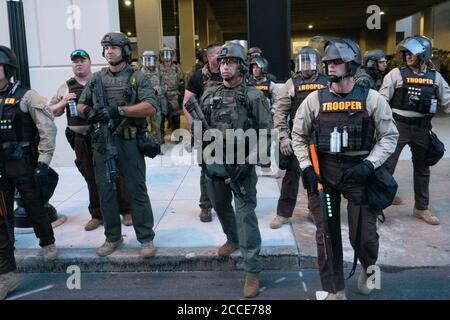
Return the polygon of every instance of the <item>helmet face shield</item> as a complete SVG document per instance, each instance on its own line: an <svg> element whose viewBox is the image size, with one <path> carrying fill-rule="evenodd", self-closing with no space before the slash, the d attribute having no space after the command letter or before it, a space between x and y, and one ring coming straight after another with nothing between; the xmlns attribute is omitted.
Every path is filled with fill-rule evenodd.
<svg viewBox="0 0 450 320"><path fill-rule="evenodd" d="M317 61L317 57L315 54L311 53L301 53L297 55L295 63L296 65L296 72L307 71L317 71L318 69Z"/></svg>
<svg viewBox="0 0 450 320"><path fill-rule="evenodd" d="M173 51L169 50L163 50L162 53L162 59L167 60L172 60L173 56Z"/></svg>
<svg viewBox="0 0 450 320"><path fill-rule="evenodd" d="M417 40L415 39L408 39L402 46L401 52L406 50L410 52L414 55L420 54L424 52L425 50L424 46Z"/></svg>
<svg viewBox="0 0 450 320"><path fill-rule="evenodd" d="M155 67L156 65L156 56L150 55L146 55L142 57L142 64L146 67Z"/></svg>

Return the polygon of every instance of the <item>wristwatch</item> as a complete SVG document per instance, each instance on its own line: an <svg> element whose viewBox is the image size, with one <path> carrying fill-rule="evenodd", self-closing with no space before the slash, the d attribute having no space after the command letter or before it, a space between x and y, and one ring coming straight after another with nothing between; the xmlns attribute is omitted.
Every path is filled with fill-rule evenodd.
<svg viewBox="0 0 450 320"><path fill-rule="evenodd" d="M125 116L125 113L122 107L118 107L118 111L120 115L121 116Z"/></svg>

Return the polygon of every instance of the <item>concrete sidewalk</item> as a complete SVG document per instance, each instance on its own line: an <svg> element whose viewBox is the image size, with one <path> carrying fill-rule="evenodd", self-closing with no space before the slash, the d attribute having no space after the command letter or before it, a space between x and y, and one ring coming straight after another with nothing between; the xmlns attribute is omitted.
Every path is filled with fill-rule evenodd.
<svg viewBox="0 0 450 320"><path fill-rule="evenodd" d="M191 154L182 151L182 145L165 145L165 154L154 159L147 159L147 183L155 220L155 244L159 250L155 258L144 260L138 254L139 245L132 227L123 227L124 245L109 257L99 259L94 250L104 242L103 227L89 232L84 231L84 225L90 218L87 208L88 196L86 184L76 168L56 168L60 176L60 181L51 202L57 208L59 215L68 216L68 221L55 229L56 243L60 251L59 259L53 265L44 265L34 233L16 232L16 257L20 271L35 272L50 271L65 272L68 265L77 264L85 271L135 271L228 270L238 268L242 258L239 251L229 259L219 258L215 249L226 241L216 214L210 223L200 223L198 202L200 194L199 182L200 168L192 163ZM399 194L406 200L404 205L391 207L385 210L386 222L379 225L380 245L379 264L385 268L398 269L429 266L450 266L450 217L448 213L450 206L450 151L432 170L430 190L430 210L442 220L440 226L431 226L412 217L413 200L412 169L409 148L404 149L395 176L399 184ZM258 205L256 210L262 237L262 253L265 269L298 269L318 266L315 241L315 226L305 218L307 205L305 191L301 188L292 224L288 224L277 230L270 229L269 224L275 214L281 180L267 177L259 177L257 188L258 192ZM345 261L348 267L353 259L353 251L348 240L348 227L344 200L342 206L342 229ZM446 145L450 147L450 119L438 118L433 121L435 130Z"/></svg>

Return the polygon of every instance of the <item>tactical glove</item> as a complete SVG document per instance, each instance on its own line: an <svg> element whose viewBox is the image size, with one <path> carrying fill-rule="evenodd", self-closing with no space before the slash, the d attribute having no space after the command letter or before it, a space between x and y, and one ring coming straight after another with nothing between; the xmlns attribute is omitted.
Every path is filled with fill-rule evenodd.
<svg viewBox="0 0 450 320"><path fill-rule="evenodd" d="M86 106L86 107L83 112L86 119L88 123L95 123L96 119L95 120L96 112L94 108L90 106Z"/></svg>
<svg viewBox="0 0 450 320"><path fill-rule="evenodd" d="M309 192L307 193L312 193L317 192L317 184L320 182L319 179L315 173L312 166L309 166L303 170L302 171L302 180L304 188Z"/></svg>
<svg viewBox="0 0 450 320"><path fill-rule="evenodd" d="M289 156L293 153L292 144L291 144L292 142L290 138L285 138L281 140L280 145L280 152L285 156Z"/></svg>
<svg viewBox="0 0 450 320"><path fill-rule="evenodd" d="M343 183L350 183L361 184L365 183L367 179L374 171L375 170L373 165L370 161L366 160L364 162L346 170L344 174L342 179Z"/></svg>
<svg viewBox="0 0 450 320"><path fill-rule="evenodd" d="M49 169L48 165L42 162L38 162L38 163L35 169L34 175L34 179L37 186L42 186L47 184L48 182L48 175Z"/></svg>
<svg viewBox="0 0 450 320"><path fill-rule="evenodd" d="M103 109L99 109L96 114L95 117L96 122L104 124L108 123L111 118L111 117L107 109L105 108L101 108Z"/></svg>

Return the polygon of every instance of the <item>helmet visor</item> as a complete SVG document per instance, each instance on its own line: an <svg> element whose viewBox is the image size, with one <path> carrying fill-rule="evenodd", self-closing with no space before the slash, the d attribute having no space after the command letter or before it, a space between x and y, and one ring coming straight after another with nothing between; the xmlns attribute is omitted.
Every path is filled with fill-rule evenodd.
<svg viewBox="0 0 450 320"><path fill-rule="evenodd" d="M425 49L421 43L415 39L408 39L403 45L401 51L405 51L406 50L410 52L414 55L422 53L426 50Z"/></svg>
<svg viewBox="0 0 450 320"><path fill-rule="evenodd" d="M171 60L173 56L173 52L169 50L164 50L162 53L162 58L165 60Z"/></svg>
<svg viewBox="0 0 450 320"><path fill-rule="evenodd" d="M317 61L317 57L315 54L309 53L302 53L296 56L296 70L297 72L304 71L316 71L318 68Z"/></svg>
<svg viewBox="0 0 450 320"><path fill-rule="evenodd" d="M142 62L145 67L152 67L156 66L156 58L155 56L151 56L147 55L142 57Z"/></svg>

